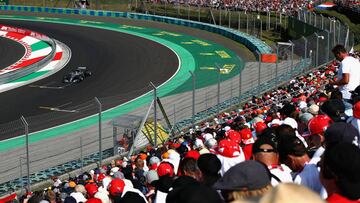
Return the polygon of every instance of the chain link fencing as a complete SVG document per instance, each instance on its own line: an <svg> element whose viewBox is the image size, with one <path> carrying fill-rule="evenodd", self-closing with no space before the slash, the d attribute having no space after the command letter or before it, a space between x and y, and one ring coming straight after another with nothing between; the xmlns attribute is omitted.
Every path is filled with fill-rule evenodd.
<svg viewBox="0 0 360 203"><path fill-rule="evenodd" d="M64 174L76 169L81 169L88 164L101 162L115 155L125 156L127 151L136 152L147 146L162 143L168 139L201 122L215 117L218 113L227 110L237 108L239 104L254 96L259 95L276 87L305 72L310 68L318 66L327 62L332 58L330 50L335 44L343 42L349 47L352 43L351 33L345 31L344 26L321 17L316 17L303 13L291 18L281 13L270 12L264 13L253 13L241 11L229 11L179 4L159 4L139 1L135 11L158 15L163 15L211 23L238 30L260 38L266 41L269 33L277 34L280 39L291 30L303 22L301 29L305 29L306 33L298 31L294 34L303 33L290 41L272 43L273 50L278 56L277 63L262 63L259 56L256 61L247 62L244 69L231 79L224 80L222 68L224 64L214 64L214 72L218 76L211 79L214 85L206 86L209 81L190 77L194 85L191 90L185 87L181 87L177 89L179 93L169 96L149 95L157 99L146 100L135 110L126 106L122 110L121 116L117 116L118 113L107 113L109 109L126 102L124 95L120 95L103 98L98 98L98 103L92 98L77 104L71 104L53 109L50 113L37 116L25 117L29 130L29 164L27 158L25 125L20 119L9 123L0 125L0 133L9 137L22 136L14 141L14 145L23 146L0 153L1 168L0 189L1 195L27 186L27 169L29 165L29 171L31 184L42 181L47 180L50 176ZM154 94L155 89L147 85L132 94L142 95L147 92ZM54 127L59 121L72 122L76 124L71 128ZM124 8L131 10L135 1L125 4ZM64 1L52 1L53 5L63 5ZM108 9L106 5L98 3L98 7ZM118 4L111 9L123 9ZM42 135L35 140L33 136L38 133ZM97 3L90 1L90 9ZM50 128L46 134L40 130ZM60 131L62 136L54 137ZM50 1L45 1L44 5L48 5Z"/></svg>

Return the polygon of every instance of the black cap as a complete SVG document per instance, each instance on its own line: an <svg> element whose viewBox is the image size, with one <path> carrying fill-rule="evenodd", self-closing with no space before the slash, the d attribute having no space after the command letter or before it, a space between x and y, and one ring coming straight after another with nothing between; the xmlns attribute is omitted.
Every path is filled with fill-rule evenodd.
<svg viewBox="0 0 360 203"><path fill-rule="evenodd" d="M358 86L352 91L350 91L351 95L351 99L352 98L359 96L360 96L360 85Z"/></svg>
<svg viewBox="0 0 360 203"><path fill-rule="evenodd" d="M325 143L327 148L331 147L337 144L345 142L346 143L351 143L357 145L359 145L360 138L358 130L352 125L353 124L341 122L337 122L330 125L326 130L324 134L325 138Z"/></svg>
<svg viewBox="0 0 360 203"><path fill-rule="evenodd" d="M282 139L278 144L278 148L280 159L282 162L286 159L287 155L302 156L306 154L307 153L307 149L299 138L295 136L290 136L286 139Z"/></svg>
<svg viewBox="0 0 360 203"><path fill-rule="evenodd" d="M253 160L249 160L240 163L232 167L227 171L225 173L222 178L219 179L213 186L214 189L221 190L239 191L250 190L254 190L261 189L265 187L270 184L271 185L269 172L265 165L264 165L259 162Z"/></svg>
<svg viewBox="0 0 360 203"><path fill-rule="evenodd" d="M268 153L273 152L277 153L276 143L269 137L261 137L257 139L253 145L252 149L252 153L255 154L261 152L263 152ZM269 145L273 148L271 149L265 149L261 148L262 145L266 145L265 144Z"/></svg>
<svg viewBox="0 0 360 203"><path fill-rule="evenodd" d="M221 168L221 163L219 159L216 155L210 153L201 154L197 161L197 164L201 172L207 175L213 176L218 174Z"/></svg>
<svg viewBox="0 0 360 203"><path fill-rule="evenodd" d="M192 185L194 184L190 185L186 185L182 187L174 189L168 193L167 197L166 198L166 203L197 203L201 202L212 203L217 203L222 202L221 198L217 192L213 189L207 186L206 186L199 184Z"/></svg>
<svg viewBox="0 0 360 203"><path fill-rule="evenodd" d="M286 104L281 108L279 112L283 115L288 116L286 117L290 117L292 113L296 111L296 110L295 106L289 103Z"/></svg>
<svg viewBox="0 0 360 203"><path fill-rule="evenodd" d="M345 121L347 117L344 112L345 112L345 106L342 100L337 99L333 99L325 101L320 108L322 112L329 116L334 122L338 122Z"/></svg>

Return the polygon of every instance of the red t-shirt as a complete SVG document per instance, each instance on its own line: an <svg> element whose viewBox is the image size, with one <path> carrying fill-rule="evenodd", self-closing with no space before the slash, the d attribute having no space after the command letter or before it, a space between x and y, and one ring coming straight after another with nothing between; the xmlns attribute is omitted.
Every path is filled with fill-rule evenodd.
<svg viewBox="0 0 360 203"><path fill-rule="evenodd" d="M339 194L335 193L331 195L327 198L327 202L330 203L360 203L360 200L350 200L345 197L344 197Z"/></svg>

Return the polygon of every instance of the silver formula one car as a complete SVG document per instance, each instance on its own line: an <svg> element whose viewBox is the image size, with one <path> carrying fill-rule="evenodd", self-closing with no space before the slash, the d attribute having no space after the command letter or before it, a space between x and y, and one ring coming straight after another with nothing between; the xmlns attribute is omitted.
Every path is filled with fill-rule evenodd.
<svg viewBox="0 0 360 203"><path fill-rule="evenodd" d="M93 74L85 67L79 67L74 70L70 72L63 77L63 83L78 83L82 81L87 77L91 76Z"/></svg>

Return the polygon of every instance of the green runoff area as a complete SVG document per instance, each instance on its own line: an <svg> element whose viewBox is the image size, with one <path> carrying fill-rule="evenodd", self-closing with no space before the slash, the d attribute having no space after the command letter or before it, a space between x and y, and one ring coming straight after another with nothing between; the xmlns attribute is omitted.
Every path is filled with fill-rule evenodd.
<svg viewBox="0 0 360 203"><path fill-rule="evenodd" d="M197 89L217 83L219 69L221 74L221 82L236 76L244 67L244 61L240 58L232 51L220 45L210 41L187 35L156 29L125 25L102 22L62 18L40 17L1 15L0 19L25 20L32 21L56 23L60 23L79 26L84 26L115 31L129 34L155 41L173 50L178 56L180 62L178 72L169 80L158 87L158 93L159 97L163 97L180 93L192 90L192 79L189 71L194 72L196 79L196 87ZM71 123L34 133L30 134L28 142L33 143L42 140L71 133L97 124L98 120L97 114ZM103 112L102 117L102 121L110 120L130 112L140 107L150 104L153 98L152 91L129 102ZM9 139L0 142L0 152L24 146L25 142L24 136Z"/></svg>

